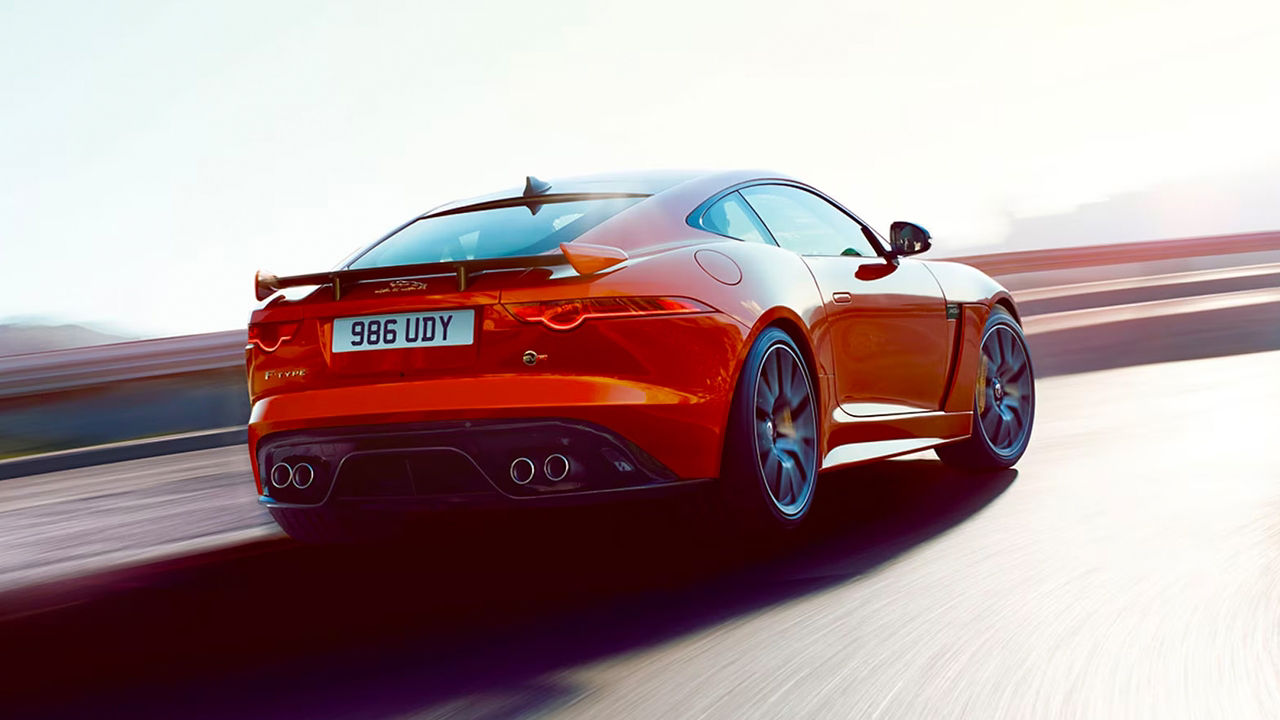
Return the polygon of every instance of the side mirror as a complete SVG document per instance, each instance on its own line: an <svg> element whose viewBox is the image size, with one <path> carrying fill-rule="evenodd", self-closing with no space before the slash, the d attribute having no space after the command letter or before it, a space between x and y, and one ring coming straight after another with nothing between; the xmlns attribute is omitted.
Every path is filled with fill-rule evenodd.
<svg viewBox="0 0 1280 720"><path fill-rule="evenodd" d="M903 256L923 253L931 248L931 237L928 231L919 225L910 222L896 221L891 224L890 240L891 250L895 256Z"/></svg>

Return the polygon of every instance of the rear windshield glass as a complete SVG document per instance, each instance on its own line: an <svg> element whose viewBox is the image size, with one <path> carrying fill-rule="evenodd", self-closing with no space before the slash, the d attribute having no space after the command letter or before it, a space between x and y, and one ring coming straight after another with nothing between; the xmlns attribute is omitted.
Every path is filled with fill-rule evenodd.
<svg viewBox="0 0 1280 720"><path fill-rule="evenodd" d="M545 203L540 206L522 205L430 217L417 220L373 247L349 264L351 269L387 267L411 264L535 255L554 250L560 243L571 241L600 223L643 199L639 197L623 197Z"/></svg>

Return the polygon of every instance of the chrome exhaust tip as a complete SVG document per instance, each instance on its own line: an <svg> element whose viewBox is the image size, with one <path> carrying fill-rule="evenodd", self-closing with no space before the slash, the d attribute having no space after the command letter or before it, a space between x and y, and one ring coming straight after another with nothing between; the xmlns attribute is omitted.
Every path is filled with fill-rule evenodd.
<svg viewBox="0 0 1280 720"><path fill-rule="evenodd" d="M566 456L559 454L554 454L546 458L543 465L544 473L549 480L553 482L557 482L563 479L568 475L571 466L569 460Z"/></svg>
<svg viewBox="0 0 1280 720"><path fill-rule="evenodd" d="M536 467L531 459L524 457L519 457L511 463L510 470L511 479L518 485L524 485L530 482L533 478L536 472Z"/></svg>
<svg viewBox="0 0 1280 720"><path fill-rule="evenodd" d="M294 469L283 461L273 466L270 471L269 476L270 483L277 488L283 488L289 485L293 481L294 473Z"/></svg>
<svg viewBox="0 0 1280 720"><path fill-rule="evenodd" d="M297 488L301 490L305 489L311 485L315 477L315 472L313 467L308 463L302 462L293 468L292 484Z"/></svg>

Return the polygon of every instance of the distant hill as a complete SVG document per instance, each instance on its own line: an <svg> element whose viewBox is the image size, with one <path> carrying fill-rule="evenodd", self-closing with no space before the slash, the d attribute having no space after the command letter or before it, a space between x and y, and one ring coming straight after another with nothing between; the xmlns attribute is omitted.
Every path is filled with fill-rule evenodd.
<svg viewBox="0 0 1280 720"><path fill-rule="evenodd" d="M983 247L973 252L998 252L1006 250L1023 250L1221 235L1275 230L1280 227L1280 194L1277 190L1280 166L1270 164L1255 169L1203 177L1168 181L1143 189L1119 194L1056 214L1013 218L1003 247Z"/></svg>
<svg viewBox="0 0 1280 720"><path fill-rule="evenodd" d="M0 324L0 356L13 355L121 342L136 339L131 337L119 336L77 325Z"/></svg>

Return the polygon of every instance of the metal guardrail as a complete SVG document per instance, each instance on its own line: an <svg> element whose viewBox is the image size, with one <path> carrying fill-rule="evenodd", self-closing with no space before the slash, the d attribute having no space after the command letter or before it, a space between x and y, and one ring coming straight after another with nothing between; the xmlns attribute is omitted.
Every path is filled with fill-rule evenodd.
<svg viewBox="0 0 1280 720"><path fill-rule="evenodd" d="M0 480L137 459L247 443L247 427L243 426L168 435L161 437L91 446L0 460Z"/></svg>
<svg viewBox="0 0 1280 720"><path fill-rule="evenodd" d="M951 257L944 259L972 265L992 275L1001 275L1073 268L1161 261L1166 260L1280 250L1280 232L1263 232L1153 241L1120 243Z"/></svg>
<svg viewBox="0 0 1280 720"><path fill-rule="evenodd" d="M33 396L133 380L243 367L246 331L239 330L120 343L73 349L0 357L0 399ZM942 258L973 265L993 275L1253 252L1280 250L1280 231L1170 240L1010 252Z"/></svg>
<svg viewBox="0 0 1280 720"><path fill-rule="evenodd" d="M238 330L101 345L0 357L0 399L44 394L124 381L184 374L243 366L247 335L245 330Z"/></svg>

